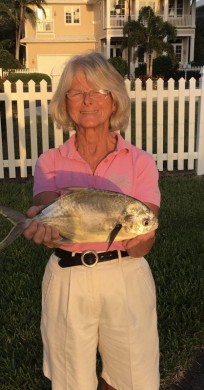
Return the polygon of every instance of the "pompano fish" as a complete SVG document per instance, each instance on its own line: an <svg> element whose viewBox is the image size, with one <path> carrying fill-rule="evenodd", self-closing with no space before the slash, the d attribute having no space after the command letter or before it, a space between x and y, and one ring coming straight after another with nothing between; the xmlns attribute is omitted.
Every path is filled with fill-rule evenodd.
<svg viewBox="0 0 204 390"><path fill-rule="evenodd" d="M44 224L56 227L61 237L60 243L83 243L108 242L108 249L113 241L125 240L155 230L158 226L158 220L152 211L144 204L140 201L132 197L119 193L105 190L82 188L77 187L65 189L69 192L43 208L35 217L31 219L19 212L0 205L0 213L10 220L14 226L10 232L4 240L0 242L0 250L4 249L23 233L24 229L30 224L32 220L36 220Z"/></svg>

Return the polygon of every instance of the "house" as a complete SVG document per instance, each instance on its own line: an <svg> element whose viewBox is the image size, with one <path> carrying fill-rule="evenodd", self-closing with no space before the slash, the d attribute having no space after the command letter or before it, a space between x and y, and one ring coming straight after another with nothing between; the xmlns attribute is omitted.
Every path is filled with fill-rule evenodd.
<svg viewBox="0 0 204 390"><path fill-rule="evenodd" d="M65 62L74 55L95 50L103 53L107 58L121 56L127 60L128 55L127 50L121 51L121 45L123 37L123 25L129 18L137 20L140 8L148 5L152 7L156 14L162 16L164 20L173 24L177 30L177 40L173 43L175 52L181 66L184 66L194 60L195 24L196 4L195 0L102 0L63 0L48 0L43 7L46 14L46 19L41 10L36 8L38 19L37 25L33 28L27 20L25 28L25 36L20 43L26 46L26 67L31 68L37 68L39 72L43 72L52 75L64 66ZM133 49L129 55L130 68L132 75L138 63L138 58L135 62Z"/></svg>

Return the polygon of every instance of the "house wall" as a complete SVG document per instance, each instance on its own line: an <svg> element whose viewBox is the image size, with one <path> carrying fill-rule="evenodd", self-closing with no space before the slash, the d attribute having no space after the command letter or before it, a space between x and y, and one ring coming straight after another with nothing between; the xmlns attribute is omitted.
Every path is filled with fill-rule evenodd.
<svg viewBox="0 0 204 390"><path fill-rule="evenodd" d="M21 42L26 44L26 67L31 68L36 68L41 72L50 74L54 65L55 68L58 64L62 68L66 59L74 55L97 49L96 40L94 34L94 21L93 5L88 5L83 3L79 5L64 1L64 2L43 5L48 16L42 24L42 31L39 31L38 25L34 28L28 21L26 24L26 37ZM65 11L68 6L77 6L80 10L80 23L74 24L65 24ZM48 24L49 31L43 31L46 27L45 24Z"/></svg>
<svg viewBox="0 0 204 390"><path fill-rule="evenodd" d="M42 22L42 30L34 28L27 21L26 26L26 36L21 42L27 46L26 52L27 54L26 67L36 68L40 71L46 72L50 74L54 61L61 66L64 62L66 55L69 59L72 55L94 50L101 52L108 58L112 55L116 55L116 49L121 46L123 35L123 26L128 17L128 2L126 1L125 15L121 18L117 15L110 17L113 13L115 1L111 0L88 0L84 1L68 0L48 0L43 8L47 11L47 17L44 24ZM166 20L174 24L177 30L177 36L182 46L182 58L181 65L184 65L194 60L195 12L195 5L193 1L192 5L192 12L190 12L190 0L183 0L183 13L182 17L169 17L169 0L155 0L155 11ZM72 24L65 23L65 9L70 6L80 8L80 23ZM141 5L152 5L151 0L130 0L130 10L132 19L137 19ZM131 52L131 64L132 74L137 63L134 59L133 52ZM127 50L122 51L122 57L127 59Z"/></svg>

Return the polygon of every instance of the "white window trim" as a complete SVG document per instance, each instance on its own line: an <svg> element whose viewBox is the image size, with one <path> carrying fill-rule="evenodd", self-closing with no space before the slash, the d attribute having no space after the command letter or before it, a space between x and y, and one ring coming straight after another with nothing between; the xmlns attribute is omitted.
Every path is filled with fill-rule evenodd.
<svg viewBox="0 0 204 390"><path fill-rule="evenodd" d="M65 26L79 26L81 23L81 7L77 5L72 5L64 7L64 20ZM79 9L79 21L78 23L70 22L72 23L67 23L66 20L66 13L71 10L71 19L74 20L74 13L76 8Z"/></svg>

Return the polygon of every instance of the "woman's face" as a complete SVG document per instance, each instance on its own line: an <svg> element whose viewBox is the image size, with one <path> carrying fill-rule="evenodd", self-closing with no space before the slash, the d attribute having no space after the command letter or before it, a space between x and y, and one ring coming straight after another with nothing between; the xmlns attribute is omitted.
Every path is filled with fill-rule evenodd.
<svg viewBox="0 0 204 390"><path fill-rule="evenodd" d="M110 118L112 113L116 111L116 105L113 101L111 94L104 95L100 95L100 98L95 100L95 99L89 96L89 94L85 94L75 101L73 101L67 97L66 100L66 107L69 115L72 120L77 126L77 128L92 128L109 129ZM72 83L69 91L73 91L88 92L93 91L93 87L89 84L83 71L82 70L78 70Z"/></svg>

